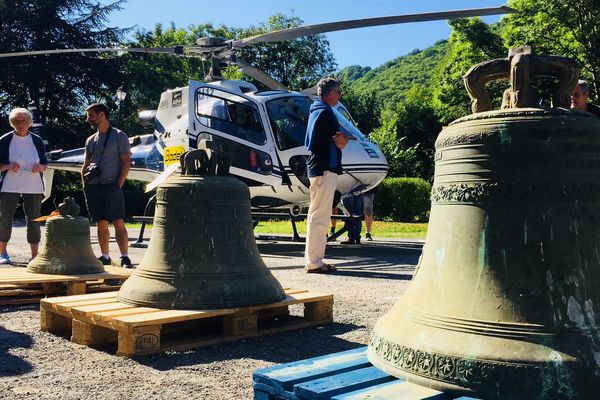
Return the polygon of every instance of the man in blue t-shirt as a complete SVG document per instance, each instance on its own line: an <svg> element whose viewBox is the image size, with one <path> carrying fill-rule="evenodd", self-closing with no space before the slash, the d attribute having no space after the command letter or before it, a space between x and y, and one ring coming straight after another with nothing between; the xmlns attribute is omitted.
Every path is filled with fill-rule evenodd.
<svg viewBox="0 0 600 400"><path fill-rule="evenodd" d="M307 161L307 170L310 183L310 205L307 220L307 231L305 253L305 268L307 273L326 273L335 271L335 266L323 262L326 245L327 231L329 224L333 199L337 184L337 176L342 173L342 150L347 144L349 140L347 136L340 131L340 127L332 108L339 100L341 95L339 82L331 78L324 78L319 81L317 88L318 99L311 105L306 135L305 146L312 153Z"/></svg>

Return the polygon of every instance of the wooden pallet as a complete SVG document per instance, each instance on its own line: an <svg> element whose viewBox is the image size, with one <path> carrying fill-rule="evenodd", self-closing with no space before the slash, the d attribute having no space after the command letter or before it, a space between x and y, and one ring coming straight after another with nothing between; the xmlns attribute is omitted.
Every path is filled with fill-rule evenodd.
<svg viewBox="0 0 600 400"><path fill-rule="evenodd" d="M18 267L0 268L0 305L38 303L44 297L60 295L77 295L99 291L116 290L132 274L134 270L113 266L105 266L105 272L96 274L70 275L59 275L32 273L26 271L26 268Z"/></svg>
<svg viewBox="0 0 600 400"><path fill-rule="evenodd" d="M328 355L294 362L258 370L253 373L254 400L263 400L368 400L448 400L456 397L430 388L417 385L389 375L373 366L367 359L367 346L356 349ZM460 396L460 400L475 399Z"/></svg>
<svg viewBox="0 0 600 400"><path fill-rule="evenodd" d="M87 345L95 345L114 342L118 343L117 355L128 356L151 354L169 349L176 350L185 350L250 337L302 328L332 322L333 308L333 295L286 288L287 298L280 302L264 305L239 308L212 310L167 310L145 307L138 307L119 302L116 298L117 293L101 293L41 300L40 314L41 330L56 333L66 330L71 330L71 340L76 343ZM304 304L304 313L302 317L289 315L288 307L295 304Z"/></svg>

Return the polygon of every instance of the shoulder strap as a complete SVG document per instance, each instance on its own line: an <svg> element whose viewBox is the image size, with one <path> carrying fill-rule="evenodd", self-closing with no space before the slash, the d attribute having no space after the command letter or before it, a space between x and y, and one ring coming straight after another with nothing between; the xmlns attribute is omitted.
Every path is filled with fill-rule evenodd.
<svg viewBox="0 0 600 400"><path fill-rule="evenodd" d="M109 136L113 128L109 126L109 130L107 132L103 146L100 161L99 159L98 165L100 165L102 160L103 156ZM94 148L92 151L92 155L93 155L95 148L94 146ZM99 131L98 134L99 135L100 135ZM90 157L91 159L91 156Z"/></svg>

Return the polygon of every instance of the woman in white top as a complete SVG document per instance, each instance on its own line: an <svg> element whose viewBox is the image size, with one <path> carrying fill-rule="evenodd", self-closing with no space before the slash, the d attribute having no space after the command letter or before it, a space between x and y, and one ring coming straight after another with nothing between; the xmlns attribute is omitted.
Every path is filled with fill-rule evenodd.
<svg viewBox="0 0 600 400"><path fill-rule="evenodd" d="M23 206L27 221L27 240L30 245L32 258L37 255L41 236L39 223L32 220L40 216L44 190L44 184L42 172L47 169L47 160L43 140L38 136L28 131L32 124L32 115L26 108L15 108L10 112L9 121L14 130L0 137L0 264L10 264L11 260L7 252L7 244L11 237L13 217L20 198L23 197Z"/></svg>

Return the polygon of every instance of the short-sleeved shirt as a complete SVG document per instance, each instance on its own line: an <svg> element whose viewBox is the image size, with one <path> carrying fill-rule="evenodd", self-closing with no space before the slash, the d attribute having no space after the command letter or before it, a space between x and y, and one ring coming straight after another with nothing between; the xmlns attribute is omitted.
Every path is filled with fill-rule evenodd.
<svg viewBox="0 0 600 400"><path fill-rule="evenodd" d="M31 135L29 134L23 137L14 134L9 146L9 159L10 163L18 163L21 167L16 173L9 169L6 173L2 187L2 192L37 194L44 193L44 183L39 174L32 172L33 167L41 161Z"/></svg>
<svg viewBox="0 0 600 400"><path fill-rule="evenodd" d="M100 179L96 178L89 182L89 184L104 184L113 183L117 181L121 168L121 156L131 153L131 148L128 137L124 132L111 126L109 133L105 134L101 134L97 132L86 139L85 150L85 159L99 166L101 172ZM108 139L105 137L108 134Z"/></svg>

